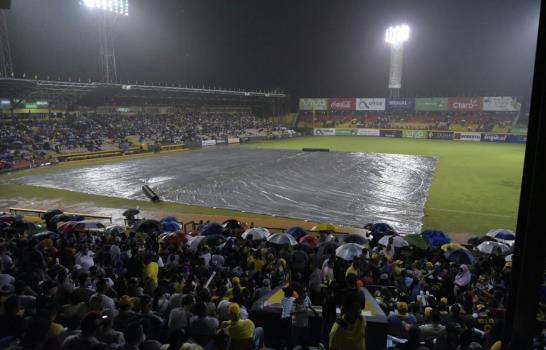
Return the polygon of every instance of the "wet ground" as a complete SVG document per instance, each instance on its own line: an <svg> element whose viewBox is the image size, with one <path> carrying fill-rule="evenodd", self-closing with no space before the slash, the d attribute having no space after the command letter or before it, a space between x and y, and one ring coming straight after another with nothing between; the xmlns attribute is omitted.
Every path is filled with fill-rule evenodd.
<svg viewBox="0 0 546 350"><path fill-rule="evenodd" d="M225 208L311 220L337 223L359 227L368 222L387 222L392 224L401 232L420 231L424 207L434 172L436 160L432 157L412 156L388 154L321 152L306 152L226 147L208 149L126 161L114 164L93 165L59 172L23 177L15 180L26 184L56 188L96 194L129 198L145 198L141 190L142 184L148 184L165 200L203 206Z"/></svg>

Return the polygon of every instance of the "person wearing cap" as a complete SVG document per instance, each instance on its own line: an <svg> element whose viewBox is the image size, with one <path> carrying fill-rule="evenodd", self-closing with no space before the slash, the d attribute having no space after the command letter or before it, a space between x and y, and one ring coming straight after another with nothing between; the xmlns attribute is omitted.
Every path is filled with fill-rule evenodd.
<svg viewBox="0 0 546 350"><path fill-rule="evenodd" d="M116 347L124 344L125 342L123 333L119 331L113 330L114 316L114 311L111 309L107 309L102 312L101 325L100 329L97 335L97 339L102 342L106 343L112 347Z"/></svg>
<svg viewBox="0 0 546 350"><path fill-rule="evenodd" d="M240 319L240 306L236 303L232 303L229 307L230 320L222 322L220 329L229 336L231 341L230 350L259 349L263 346L264 333L263 328L260 327L256 328L253 322L249 319Z"/></svg>
<svg viewBox="0 0 546 350"><path fill-rule="evenodd" d="M340 319L334 323L330 332L329 339L329 350L343 350L347 349L358 350L366 350L366 319L361 315L362 305L359 294L355 292L349 292L344 297L341 313L342 314Z"/></svg>
<svg viewBox="0 0 546 350"><path fill-rule="evenodd" d="M395 337L402 338L406 338L408 334L407 331L408 327L411 326L417 325L417 321L416 317L412 314L408 312L408 304L405 302L399 301L396 306L396 311L391 311L389 314L387 319L388 323L388 328L387 333Z"/></svg>
<svg viewBox="0 0 546 350"><path fill-rule="evenodd" d="M98 340L97 335L100 329L102 317L100 313L94 312L88 312L81 321L81 334L70 336L65 339L61 347L61 350L105 350L109 349L108 345Z"/></svg>
<svg viewBox="0 0 546 350"><path fill-rule="evenodd" d="M130 322L139 319L139 315L132 310L135 300L136 299L127 295L123 295L118 301L119 307L119 311L118 315L114 319L114 323L113 328L119 331L123 332L129 323Z"/></svg>

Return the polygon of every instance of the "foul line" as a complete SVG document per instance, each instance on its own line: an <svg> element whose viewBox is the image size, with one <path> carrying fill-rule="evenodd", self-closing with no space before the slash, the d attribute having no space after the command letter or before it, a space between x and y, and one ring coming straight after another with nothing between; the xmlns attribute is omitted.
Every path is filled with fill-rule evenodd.
<svg viewBox="0 0 546 350"><path fill-rule="evenodd" d="M448 212L463 214L475 215L490 216L497 217L512 218L516 218L516 215L507 215L488 213L478 212L449 209L435 208L425 208L425 210L432 210Z"/></svg>

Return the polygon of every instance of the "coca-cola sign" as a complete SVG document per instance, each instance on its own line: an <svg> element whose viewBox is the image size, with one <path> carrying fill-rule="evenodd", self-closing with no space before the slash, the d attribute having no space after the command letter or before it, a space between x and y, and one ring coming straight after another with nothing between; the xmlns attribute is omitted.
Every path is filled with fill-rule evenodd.
<svg viewBox="0 0 546 350"><path fill-rule="evenodd" d="M449 110L456 111L483 111L483 97L450 97L448 100L448 104Z"/></svg>
<svg viewBox="0 0 546 350"><path fill-rule="evenodd" d="M329 110L355 110L355 99L353 98L329 98L328 100L328 104Z"/></svg>

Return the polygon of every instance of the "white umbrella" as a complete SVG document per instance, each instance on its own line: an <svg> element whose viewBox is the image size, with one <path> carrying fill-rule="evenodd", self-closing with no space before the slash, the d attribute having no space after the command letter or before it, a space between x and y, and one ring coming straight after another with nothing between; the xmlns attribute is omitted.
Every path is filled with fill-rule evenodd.
<svg viewBox="0 0 546 350"><path fill-rule="evenodd" d="M478 251L479 251L486 254L497 255L505 255L509 253L510 253L511 249L508 245L498 242L492 241L485 241L480 244L476 247Z"/></svg>
<svg viewBox="0 0 546 350"><path fill-rule="evenodd" d="M252 240L262 240L267 238L271 235L270 234L269 230L265 228L250 228L243 233L242 236L243 239L247 239L247 238L250 234L252 238Z"/></svg>
<svg viewBox="0 0 546 350"><path fill-rule="evenodd" d="M197 251L202 240L206 238L206 236L196 236L192 238L187 243L191 251Z"/></svg>
<svg viewBox="0 0 546 350"><path fill-rule="evenodd" d="M510 254L506 256L505 259L506 262L512 262L513 254Z"/></svg>
<svg viewBox="0 0 546 350"><path fill-rule="evenodd" d="M268 237L267 240L270 243L280 245L297 245L298 243L295 238L291 235L287 233L277 233Z"/></svg>
<svg viewBox="0 0 546 350"><path fill-rule="evenodd" d="M355 243L347 243L340 246L336 249L336 256L340 258L345 260L350 261L354 260L355 257L358 257L362 255L362 252L363 246Z"/></svg>
<svg viewBox="0 0 546 350"><path fill-rule="evenodd" d="M404 239L400 236L388 235L387 236L383 236L378 242L379 244L384 246L386 247L389 243L390 238L392 238L393 242L392 243L395 248L400 248L409 246L409 243Z"/></svg>
<svg viewBox="0 0 546 350"><path fill-rule="evenodd" d="M493 229L489 231L488 231L486 235L487 236L491 237L498 241L506 244L512 247L515 242L516 233L514 231L507 229Z"/></svg>

